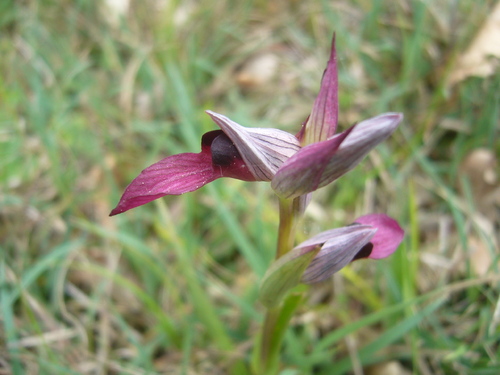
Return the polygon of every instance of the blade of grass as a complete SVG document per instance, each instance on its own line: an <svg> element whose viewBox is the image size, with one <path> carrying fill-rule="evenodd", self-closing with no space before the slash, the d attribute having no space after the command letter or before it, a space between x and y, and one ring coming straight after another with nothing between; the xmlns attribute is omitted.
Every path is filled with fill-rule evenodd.
<svg viewBox="0 0 500 375"><path fill-rule="evenodd" d="M375 363L379 360L374 354L378 351L388 346L399 339L400 339L412 329L416 327L420 322L435 311L445 303L447 299L445 298L441 298L433 302L417 313L395 325L384 333L371 343L365 346L357 353L359 358L363 365ZM346 358L336 363L335 368L331 369L330 375L343 374L351 369L352 364L350 358Z"/></svg>
<svg viewBox="0 0 500 375"><path fill-rule="evenodd" d="M155 231L167 244L172 243L178 262L189 288L190 298L196 309L198 318L202 321L210 334L213 341L217 347L223 350L230 350L233 346L232 342L227 333L224 325L219 317L214 306L209 298L200 284L188 252L184 250L181 239L177 236L171 216L165 204L161 202L158 204L160 216L160 220L155 225Z"/></svg>
<svg viewBox="0 0 500 375"><path fill-rule="evenodd" d="M235 350L234 345L214 305L201 285L195 269L191 260L189 252L183 250L182 241L175 235L175 231L172 219L164 203L159 203L161 221L155 222L155 230L166 243L173 242L173 247L176 253L180 268L182 269L185 279L188 285L190 298L194 305L198 318L202 321L212 340L219 349L231 354ZM230 374L243 375L247 373L246 367L242 361L238 360L231 365Z"/></svg>
<svg viewBox="0 0 500 375"><path fill-rule="evenodd" d="M228 233L235 242L250 266L253 272L260 277L264 275L266 268L265 259L253 245L247 237L243 228L238 223L238 221L234 214L229 210L225 202L221 198L218 189L213 185L208 185L207 188L216 202L216 209L219 216L228 231Z"/></svg>
<svg viewBox="0 0 500 375"><path fill-rule="evenodd" d="M78 265L74 266L75 269L89 272L106 278L128 290L138 298L145 304L145 308L153 314L158 321L160 326L167 335L170 340L175 346L180 347L181 341L179 332L183 329L169 319L155 298L151 296L125 276L120 275L102 267L94 264L87 264L85 265Z"/></svg>
<svg viewBox="0 0 500 375"><path fill-rule="evenodd" d="M51 270L54 266L58 264L72 252L80 248L84 242L81 238L76 240L64 243L56 247L28 269L23 274L19 283L15 289L9 294L13 304L19 297L23 290L28 289L34 282L40 278L43 273Z"/></svg>
<svg viewBox="0 0 500 375"><path fill-rule="evenodd" d="M20 360L20 354L18 349L8 344L17 341L17 337L18 337L16 325L14 320L13 303L15 299L12 295L12 292L8 286L8 281L6 275L6 267L5 260L1 258L0 263L0 307L2 314L3 329L5 333L5 338L7 346L7 351L9 355L9 360L12 371L14 375L20 375L24 373ZM0 253L4 254L3 248Z"/></svg>
<svg viewBox="0 0 500 375"><path fill-rule="evenodd" d="M405 301L370 314L357 321L346 325L327 335L323 338L315 345L314 350L319 351L325 350L337 343L346 336L364 327L378 322L391 315L402 311L409 306L423 303L430 299L456 292L482 284L500 281L500 275L494 275L478 279L467 280L448 285L423 295L417 297L412 300Z"/></svg>

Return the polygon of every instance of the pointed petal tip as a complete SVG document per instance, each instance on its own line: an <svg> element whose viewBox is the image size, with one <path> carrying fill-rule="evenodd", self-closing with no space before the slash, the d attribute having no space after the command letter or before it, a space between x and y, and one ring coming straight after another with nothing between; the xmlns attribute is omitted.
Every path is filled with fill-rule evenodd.
<svg viewBox="0 0 500 375"><path fill-rule="evenodd" d="M115 216L119 214L121 214L134 207L130 207L126 208L122 207L121 202L110 212L109 217Z"/></svg>
<svg viewBox="0 0 500 375"><path fill-rule="evenodd" d="M209 110L205 110L205 113L209 115L212 119L215 122L219 125L218 121L216 120L223 121L225 118L226 117L216 112Z"/></svg>
<svg viewBox="0 0 500 375"><path fill-rule="evenodd" d="M393 127L395 128L400 124L404 117L403 113L395 112L389 112L376 117L382 118L387 121L389 122L388 127Z"/></svg>
<svg viewBox="0 0 500 375"><path fill-rule="evenodd" d="M367 122L382 123L386 126L396 126L402 121L404 117L403 113L395 112L387 112L363 121L360 123Z"/></svg>
<svg viewBox="0 0 500 375"><path fill-rule="evenodd" d="M336 56L336 33L334 32L332 37L331 48L330 55L330 59L334 59Z"/></svg>
<svg viewBox="0 0 500 375"><path fill-rule="evenodd" d="M224 115L214 111L210 110L205 110L205 113L208 114L219 127L224 130L224 126L229 126L234 127L235 125L241 127L243 127L241 125L231 120L231 119Z"/></svg>
<svg viewBox="0 0 500 375"><path fill-rule="evenodd" d="M153 164L145 169L128 185L123 193L117 206L111 211L110 216L116 215L145 204L167 195L179 195L196 190L218 178L223 177L220 170L213 168L211 156L208 151L203 151L197 154L191 153L187 153L172 155Z"/></svg>
<svg viewBox="0 0 500 375"><path fill-rule="evenodd" d="M393 118L395 120L393 121L398 121L398 122L402 121L404 117L403 113L397 112L390 112L389 111L388 116Z"/></svg>
<svg viewBox="0 0 500 375"><path fill-rule="evenodd" d="M336 131L338 122L338 80L337 61L335 43L335 33L332 39L330 54L322 79L319 92L315 100L311 113L299 135L302 145L307 145L325 140L334 135Z"/></svg>

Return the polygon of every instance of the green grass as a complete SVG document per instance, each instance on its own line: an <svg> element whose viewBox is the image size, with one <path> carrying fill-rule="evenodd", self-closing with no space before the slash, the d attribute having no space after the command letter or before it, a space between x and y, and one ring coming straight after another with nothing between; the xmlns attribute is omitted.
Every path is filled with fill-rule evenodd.
<svg viewBox="0 0 500 375"><path fill-rule="evenodd" d="M378 262L356 262L329 281L310 290L285 335L281 374L358 374L356 363L363 367L392 360L416 374L497 374L500 370L498 301L498 200L485 201L494 194L494 182L483 189L463 163L473 150L482 148L499 157L500 72L486 78L470 77L454 86L445 84L451 70L489 14L495 2L353 1L264 2L260 1L179 2L133 1L126 17L113 24L110 14L94 1L58 1L1 1L0 9L0 372L17 374L245 374L264 309L257 301L259 282L274 255L278 220L277 203L268 184L221 179L198 191L179 197L167 197L114 218L107 216L127 184L146 166L172 153L198 152L201 134L216 127L203 110L216 110L247 126L272 126L295 133L310 111L327 58L331 34L336 31L340 84L340 128L385 111L404 112L405 120L393 137L375 150L360 166L332 185L317 192L298 237L302 239L326 229L350 223L353 218L368 211L387 212L404 225L407 235L396 255ZM272 80L247 88L237 79L243 64L262 52L275 54L280 64ZM490 257L488 274L477 270L470 252L479 248Z"/></svg>

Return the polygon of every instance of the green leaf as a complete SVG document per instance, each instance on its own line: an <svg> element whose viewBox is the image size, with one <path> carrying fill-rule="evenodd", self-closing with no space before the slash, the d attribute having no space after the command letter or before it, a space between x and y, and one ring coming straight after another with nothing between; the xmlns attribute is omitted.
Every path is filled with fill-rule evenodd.
<svg viewBox="0 0 500 375"><path fill-rule="evenodd" d="M259 299L266 307L271 308L280 303L283 298L290 289L298 285L305 270L310 263L320 250L320 245L315 248L301 255L298 251L292 251L286 254L274 262L267 271L264 277L260 288Z"/></svg>

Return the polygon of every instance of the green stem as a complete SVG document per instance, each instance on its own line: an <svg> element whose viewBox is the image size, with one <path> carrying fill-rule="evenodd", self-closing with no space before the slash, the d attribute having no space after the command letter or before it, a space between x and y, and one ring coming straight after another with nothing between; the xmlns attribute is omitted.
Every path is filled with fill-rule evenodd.
<svg viewBox="0 0 500 375"><path fill-rule="evenodd" d="M260 353L259 374L271 375L277 371L278 365L278 358L284 334L289 321L300 299L295 296L290 298L284 303L267 310L260 339ZM276 260L292 249L294 245L295 235L295 230L302 213L298 207L300 206L299 198L293 199L279 199L279 208L280 218L277 247Z"/></svg>
<svg viewBox="0 0 500 375"><path fill-rule="evenodd" d="M276 344L276 338L273 334L277 323L280 312L280 307L269 309L266 313L265 320L262 328L262 332L260 352L260 365L262 370L264 374L269 374L274 366L275 359L273 355L275 351L274 347Z"/></svg>
<svg viewBox="0 0 500 375"><path fill-rule="evenodd" d="M277 259L284 255L293 248L294 241L295 235L295 230L297 222L299 218L297 214L294 209L296 205L295 200L285 199L280 198L279 203L279 208L280 218L278 238L276 258Z"/></svg>

